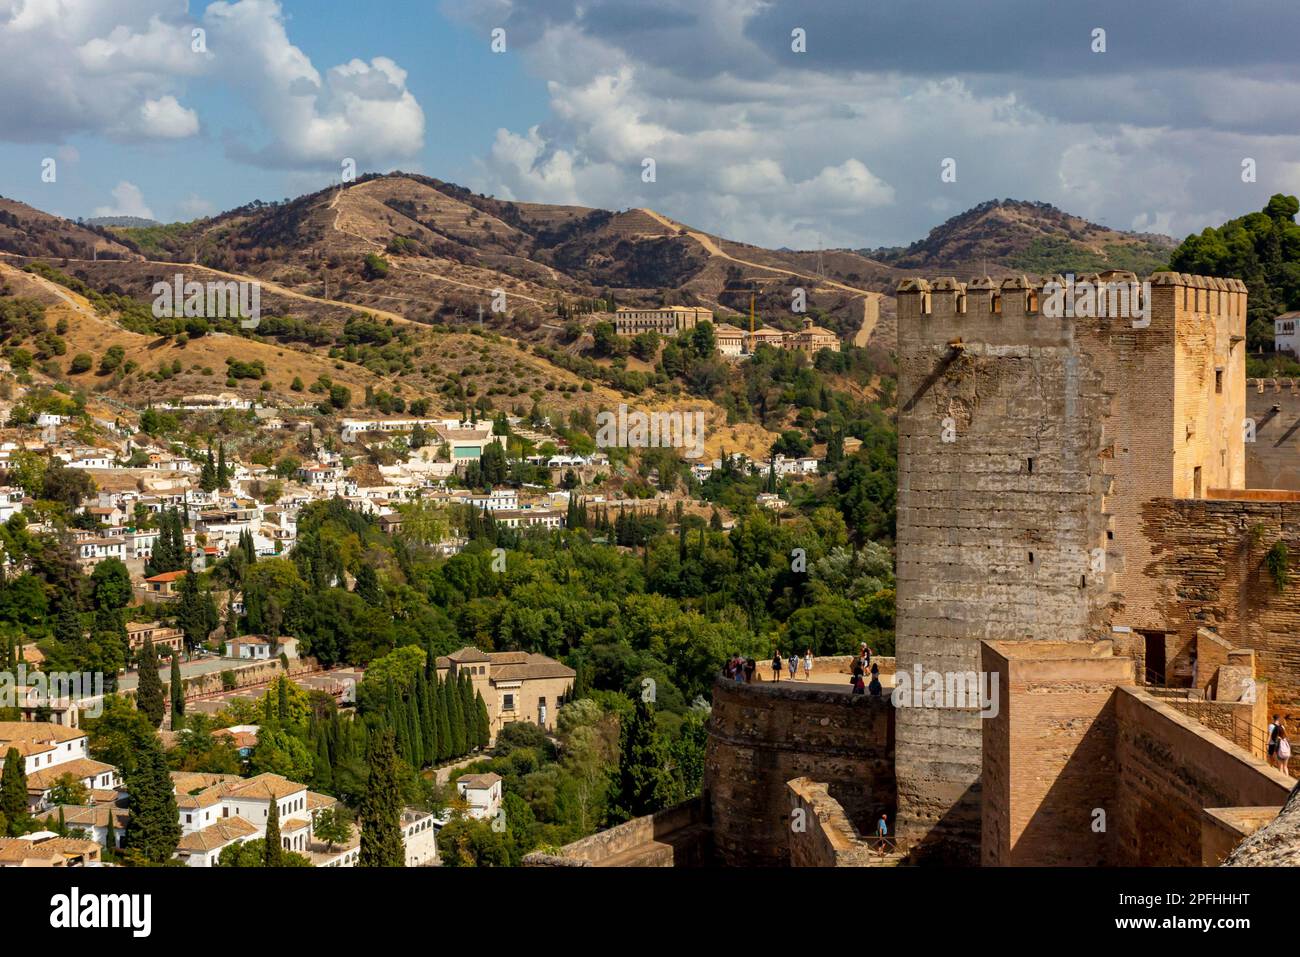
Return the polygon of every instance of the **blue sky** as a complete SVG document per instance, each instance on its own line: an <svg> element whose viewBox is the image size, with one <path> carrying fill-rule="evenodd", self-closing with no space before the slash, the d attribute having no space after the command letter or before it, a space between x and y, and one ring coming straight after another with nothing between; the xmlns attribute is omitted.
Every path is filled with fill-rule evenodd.
<svg viewBox="0 0 1300 957"><path fill-rule="evenodd" d="M410 169L506 198L620 208L645 205L717 234L768 246L872 246L911 242L950 216L992 197L1042 200L1109 226L1182 235L1262 207L1273 192L1300 193L1300 5L1263 0L1093 0L1085 6L1063 0L872 0L395 0L0 0L0 193L69 217L135 212L170 221L311 191L334 179L344 156L364 170ZM55 183L40 179L45 157L58 163ZM491 34L503 29L507 52L492 52ZM195 28L206 30L204 50L191 49ZM955 161L955 181L939 177L945 160Z"/></svg>

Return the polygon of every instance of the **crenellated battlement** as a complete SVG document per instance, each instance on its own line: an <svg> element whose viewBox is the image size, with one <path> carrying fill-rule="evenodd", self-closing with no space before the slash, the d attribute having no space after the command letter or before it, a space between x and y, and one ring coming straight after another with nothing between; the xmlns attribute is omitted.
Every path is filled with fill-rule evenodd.
<svg viewBox="0 0 1300 957"><path fill-rule="evenodd" d="M1001 335L1011 333L1017 322L1034 322L1036 337L1050 333L1077 319L1132 319L1136 328L1144 328L1153 316L1175 321L1184 317L1219 320L1245 328L1247 286L1239 280L1161 271L1141 281L1134 273L1117 270L1068 278L1060 275L1036 277L1022 275L996 280L985 276L964 283L950 276L930 280L915 278L900 281L896 290L900 331L905 338L910 325L914 336L927 337L926 324L933 324L936 337L947 338L952 333L951 324L968 324L974 329L1006 323Z"/></svg>
<svg viewBox="0 0 1300 957"><path fill-rule="evenodd" d="M1284 378L1250 378L1246 380L1248 393L1265 394L1286 394L1291 396L1300 397L1300 379L1282 377Z"/></svg>

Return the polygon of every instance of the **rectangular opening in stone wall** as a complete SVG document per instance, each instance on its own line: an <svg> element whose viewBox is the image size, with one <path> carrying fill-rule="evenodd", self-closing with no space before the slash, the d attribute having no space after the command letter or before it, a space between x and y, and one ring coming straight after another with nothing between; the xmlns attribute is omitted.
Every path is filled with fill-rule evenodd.
<svg viewBox="0 0 1300 957"><path fill-rule="evenodd" d="M1027 459L1027 468L1028 474L1033 474L1034 468L1034 459L1031 457Z"/></svg>
<svg viewBox="0 0 1300 957"><path fill-rule="evenodd" d="M1144 641L1146 680L1148 684L1164 686L1166 682L1166 644L1164 632L1139 631Z"/></svg>
<svg viewBox="0 0 1300 957"><path fill-rule="evenodd" d="M1218 394L1222 394L1223 390L1223 367L1218 367L1215 371L1215 392Z"/></svg>
<svg viewBox="0 0 1300 957"><path fill-rule="evenodd" d="M1202 497L1202 470L1201 466L1195 466L1193 470L1193 476L1194 498L1199 499Z"/></svg>
<svg viewBox="0 0 1300 957"><path fill-rule="evenodd" d="M1034 554L1031 550L1028 554L1028 561L1031 566L1034 562Z"/></svg>

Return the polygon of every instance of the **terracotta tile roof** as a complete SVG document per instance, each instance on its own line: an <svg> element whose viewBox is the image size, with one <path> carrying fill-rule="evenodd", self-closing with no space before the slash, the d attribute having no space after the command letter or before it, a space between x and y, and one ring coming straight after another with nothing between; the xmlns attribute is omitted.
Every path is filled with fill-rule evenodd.
<svg viewBox="0 0 1300 957"><path fill-rule="evenodd" d="M162 583L173 582L187 574L187 570L166 572L144 579L146 582L157 583Z"/></svg>
<svg viewBox="0 0 1300 957"><path fill-rule="evenodd" d="M226 793L232 797L269 800L273 797L277 799L305 790L305 785L291 781L279 775L268 773L263 773L234 785L227 786Z"/></svg>
<svg viewBox="0 0 1300 957"><path fill-rule="evenodd" d="M27 787L29 792L42 792L53 786L55 782L65 774L71 774L77 781L97 777L102 774L116 771L115 766L85 758L81 758L51 766L27 774Z"/></svg>
<svg viewBox="0 0 1300 957"><path fill-rule="evenodd" d="M107 827L111 815L115 828L120 834L125 828L130 816L128 809L104 805L89 807L73 805L57 805L35 815L41 820L57 821L60 808L64 811L64 823L71 827Z"/></svg>
<svg viewBox="0 0 1300 957"><path fill-rule="evenodd" d="M490 772L482 774L472 774L464 775L457 779L457 784L464 784L467 788L479 790L486 790L502 780L500 776L495 773Z"/></svg>
<svg viewBox="0 0 1300 957"><path fill-rule="evenodd" d="M20 838L0 838L0 864L21 865L28 861L47 861L61 865L71 858L86 856L98 859L100 845L93 841L74 838L57 837L39 841Z"/></svg>
<svg viewBox="0 0 1300 957"><path fill-rule="evenodd" d="M178 850L194 852L204 852L222 848L235 841L247 839L259 833L259 828L239 816L221 820L205 828L184 835L178 845Z"/></svg>
<svg viewBox="0 0 1300 957"><path fill-rule="evenodd" d="M492 656L491 677L493 681L540 679L545 678L576 678L576 671L544 655L532 653L527 655L526 660L522 662L511 660L498 664L496 655Z"/></svg>

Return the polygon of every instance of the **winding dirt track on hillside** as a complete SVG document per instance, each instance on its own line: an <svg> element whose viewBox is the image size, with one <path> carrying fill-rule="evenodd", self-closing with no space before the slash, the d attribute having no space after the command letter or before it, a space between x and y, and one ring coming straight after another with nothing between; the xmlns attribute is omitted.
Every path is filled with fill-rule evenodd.
<svg viewBox="0 0 1300 957"><path fill-rule="evenodd" d="M328 306L335 306L404 324L420 325L399 314L345 301L317 297L299 292L269 280L250 275L229 272L201 264L151 260L139 260L149 265L163 266L181 269L199 270L240 282L258 283L264 291L291 298ZM102 261L61 257L57 257L61 260L66 259L70 262L92 263ZM23 257L8 253L0 253L0 255L20 259L31 259L36 257Z"/></svg>
<svg viewBox="0 0 1300 957"><path fill-rule="evenodd" d="M728 253L717 244L712 237L671 220L649 208L638 208L639 212L643 213L673 232L681 230L701 245L710 256L768 272L783 274L807 280L817 285L829 287L853 294L855 298L860 297L863 302L863 314L859 330L853 338L853 345L865 345L877 325L865 301L871 298L876 299L878 316L881 293L862 289L829 279L739 258Z"/></svg>

